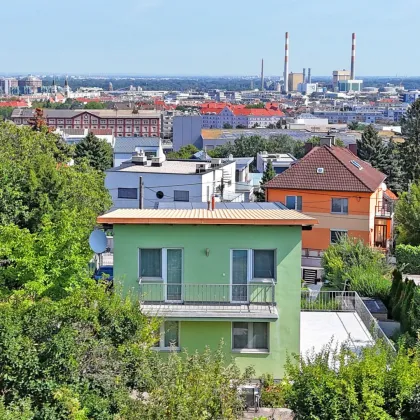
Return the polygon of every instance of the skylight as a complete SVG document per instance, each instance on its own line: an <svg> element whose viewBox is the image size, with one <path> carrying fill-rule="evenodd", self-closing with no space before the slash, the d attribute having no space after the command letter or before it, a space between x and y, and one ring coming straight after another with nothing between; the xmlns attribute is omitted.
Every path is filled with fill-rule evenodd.
<svg viewBox="0 0 420 420"><path fill-rule="evenodd" d="M364 169L363 168L357 161L353 160L351 160L350 163L351 163L357 168L360 170Z"/></svg>

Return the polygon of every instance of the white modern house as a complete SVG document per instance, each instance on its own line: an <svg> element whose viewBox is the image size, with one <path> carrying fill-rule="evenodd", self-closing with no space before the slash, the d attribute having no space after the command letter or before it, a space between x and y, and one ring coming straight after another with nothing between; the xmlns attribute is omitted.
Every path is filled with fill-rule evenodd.
<svg viewBox="0 0 420 420"><path fill-rule="evenodd" d="M162 145L160 139L155 137L116 137L114 147L114 167L120 166L122 164L127 161L131 161L133 155L142 150L148 159L150 160L154 157L158 156L163 155Z"/></svg>
<svg viewBox="0 0 420 420"><path fill-rule="evenodd" d="M257 154L257 168L258 172L262 173L265 171L267 163L270 160L272 164L274 171L278 174L282 173L287 169L295 162L296 162L296 158L290 154L279 154L269 153L264 151Z"/></svg>
<svg viewBox="0 0 420 420"><path fill-rule="evenodd" d="M182 208L182 203L193 202L208 202L214 194L216 201L244 202L244 193L236 190L236 164L234 160L211 159L211 161L187 160L167 160L163 153L148 159L144 151L140 150L131 160L111 169L106 172L105 185L111 195L113 203L113 209L124 208L139 208L141 200L144 208L156 208L158 203L177 202ZM143 187L142 201L140 197L140 185L142 181Z"/></svg>

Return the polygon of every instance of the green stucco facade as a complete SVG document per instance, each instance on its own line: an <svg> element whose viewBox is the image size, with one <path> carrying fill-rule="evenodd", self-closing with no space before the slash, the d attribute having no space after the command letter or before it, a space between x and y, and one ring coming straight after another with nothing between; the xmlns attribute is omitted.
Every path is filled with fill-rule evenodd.
<svg viewBox="0 0 420 420"><path fill-rule="evenodd" d="M300 318L301 255L301 226L278 226L182 225L114 225L114 274L115 282L121 282L123 293L132 292L134 297L140 294L139 277L139 248L183 248L183 284L230 284L231 262L231 249L274 249L276 272L275 301L279 319L269 322L269 353L239 352L232 351L232 323L230 319L207 320L197 319L192 311L191 316L180 319L179 345L182 349L186 348L191 352L195 350L202 350L207 346L216 349L223 338L227 358L233 357L241 368L253 365L258 376L264 373L271 373L276 378L281 378L287 353L299 353ZM246 322L259 321L253 320L252 313Z"/></svg>

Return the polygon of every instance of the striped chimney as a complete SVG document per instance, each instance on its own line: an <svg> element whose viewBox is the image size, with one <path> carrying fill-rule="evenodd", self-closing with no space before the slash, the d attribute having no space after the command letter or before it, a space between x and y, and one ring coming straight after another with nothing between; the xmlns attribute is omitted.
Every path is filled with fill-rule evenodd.
<svg viewBox="0 0 420 420"><path fill-rule="evenodd" d="M287 31L285 34L285 51L284 70L284 93L288 93L289 72L289 34Z"/></svg>
<svg viewBox="0 0 420 420"><path fill-rule="evenodd" d="M356 47L356 35L354 32L352 35L352 45L351 64L351 80L355 80L355 65Z"/></svg>
<svg viewBox="0 0 420 420"><path fill-rule="evenodd" d="M264 91L264 61L262 58L261 63L261 91Z"/></svg>

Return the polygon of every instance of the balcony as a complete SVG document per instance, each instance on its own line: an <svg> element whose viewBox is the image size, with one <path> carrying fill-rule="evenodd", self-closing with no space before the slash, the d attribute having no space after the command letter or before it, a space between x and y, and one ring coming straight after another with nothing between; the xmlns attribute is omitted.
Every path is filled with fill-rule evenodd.
<svg viewBox="0 0 420 420"><path fill-rule="evenodd" d="M275 299L275 283L271 281L264 281L242 285L220 284L193 284L189 283L179 284L169 284L161 282L146 282L139 280L139 297L142 310L146 315L161 316L166 318L185 319L191 318L198 319L226 319L230 321L246 319L256 319L269 322L277 320L278 316Z"/></svg>
<svg viewBox="0 0 420 420"><path fill-rule="evenodd" d="M392 218L393 214L393 203L386 201L380 201L375 207L375 217L380 218Z"/></svg>

